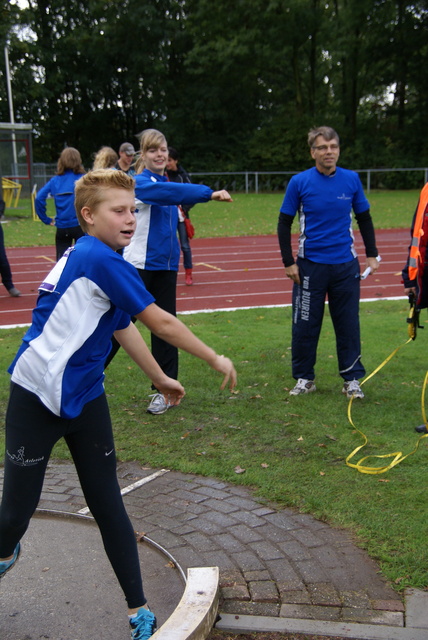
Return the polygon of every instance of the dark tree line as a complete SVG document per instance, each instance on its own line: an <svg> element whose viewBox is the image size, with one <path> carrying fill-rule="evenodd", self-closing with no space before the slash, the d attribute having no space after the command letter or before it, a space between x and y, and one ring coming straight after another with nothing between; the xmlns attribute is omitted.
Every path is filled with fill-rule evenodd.
<svg viewBox="0 0 428 640"><path fill-rule="evenodd" d="M379 0L221 0L28 0L28 8L20 8L8 0L1 0L0 44L8 42L16 121L34 123L34 160L54 162L65 144L78 147L89 167L92 155L103 143L117 148L124 139L138 144L135 135L146 127L158 127L181 152L187 167L192 170L289 170L307 167L306 133L311 126L328 123L341 133L343 163L354 168L428 166L428 154L424 137L428 120L428 10L427 1ZM0 121L9 121L6 80L0 83Z"/></svg>

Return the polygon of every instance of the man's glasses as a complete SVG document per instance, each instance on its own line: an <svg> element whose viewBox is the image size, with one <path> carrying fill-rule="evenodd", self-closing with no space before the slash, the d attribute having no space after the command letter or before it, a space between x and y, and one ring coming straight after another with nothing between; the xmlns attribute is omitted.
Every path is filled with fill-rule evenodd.
<svg viewBox="0 0 428 640"><path fill-rule="evenodd" d="M312 148L319 151L324 152L328 150L336 151L339 149L339 145L337 144L332 144L328 146L326 145L313 146Z"/></svg>

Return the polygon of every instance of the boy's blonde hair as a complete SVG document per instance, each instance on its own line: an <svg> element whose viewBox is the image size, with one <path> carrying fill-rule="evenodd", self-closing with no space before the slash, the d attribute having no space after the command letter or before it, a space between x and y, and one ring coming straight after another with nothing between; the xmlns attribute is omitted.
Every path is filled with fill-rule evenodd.
<svg viewBox="0 0 428 640"><path fill-rule="evenodd" d="M165 136L159 131L155 129L147 129L142 131L139 135L140 145L140 153L136 163L136 173L141 173L145 167L144 161L142 156L150 149L152 148L156 149L163 145L167 146L167 142Z"/></svg>
<svg viewBox="0 0 428 640"><path fill-rule="evenodd" d="M81 214L82 207L88 207L95 210L106 198L106 190L116 188L134 192L135 186L135 182L133 178L124 172L116 169L98 169L89 172L76 181L75 186L75 207L79 223L83 231L87 232L87 225Z"/></svg>

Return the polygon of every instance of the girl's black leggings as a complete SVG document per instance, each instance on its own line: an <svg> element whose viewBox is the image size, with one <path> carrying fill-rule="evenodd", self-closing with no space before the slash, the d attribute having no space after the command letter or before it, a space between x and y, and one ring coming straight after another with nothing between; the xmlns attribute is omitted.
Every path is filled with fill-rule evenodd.
<svg viewBox="0 0 428 640"><path fill-rule="evenodd" d="M124 506L116 473L116 460L110 415L105 394L86 404L81 414L72 420L56 416L44 406L36 395L12 383L6 418L6 443L3 496L0 508L0 558L9 557L24 534L40 499L46 469L53 446L63 436L73 458L87 504L99 527L107 555L125 595L129 608L141 607L146 601L143 591L137 544L133 528Z"/></svg>

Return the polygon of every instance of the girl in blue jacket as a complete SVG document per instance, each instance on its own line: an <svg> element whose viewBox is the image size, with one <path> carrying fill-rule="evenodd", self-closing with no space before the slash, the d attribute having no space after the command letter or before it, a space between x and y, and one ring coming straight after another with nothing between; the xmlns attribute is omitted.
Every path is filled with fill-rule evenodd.
<svg viewBox="0 0 428 640"><path fill-rule="evenodd" d="M57 164L57 173L37 194L35 201L36 212L40 219L47 225L56 226L56 259L59 260L67 249L75 242L84 235L77 218L74 203L74 184L85 173L79 151L72 147L67 147L62 151ZM46 215L46 200L50 195L54 198L56 213L54 220Z"/></svg>
<svg viewBox="0 0 428 640"><path fill-rule="evenodd" d="M177 236L178 222L178 205L191 205L212 200L229 202L233 200L226 190L214 191L207 186L188 183L171 183L164 174L168 159L168 146L164 134L154 129L148 129L142 132L140 140L140 155L136 165L137 175L134 176L136 182L137 228L129 246L125 247L124 258L136 267L147 289L154 297L158 306L176 316L176 288L180 254L180 248ZM174 379L178 378L178 349L152 334L151 339L152 354L166 375ZM155 393L147 410L154 414L164 413L169 407L162 394Z"/></svg>

